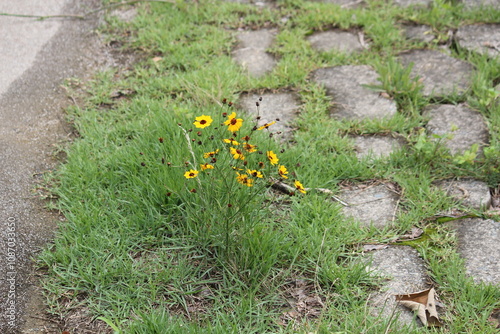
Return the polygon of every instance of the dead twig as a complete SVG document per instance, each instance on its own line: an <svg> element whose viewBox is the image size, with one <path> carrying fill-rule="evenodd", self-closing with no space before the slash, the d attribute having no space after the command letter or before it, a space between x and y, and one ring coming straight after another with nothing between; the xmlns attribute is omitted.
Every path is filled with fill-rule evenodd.
<svg viewBox="0 0 500 334"><path fill-rule="evenodd" d="M271 179L272 184L271 185L272 188L281 192L289 195L292 194L296 192L296 188L275 179ZM332 190L324 188L305 188L306 191L310 191L313 190L330 195L332 199L338 202L344 206L349 206L349 204L334 196Z"/></svg>

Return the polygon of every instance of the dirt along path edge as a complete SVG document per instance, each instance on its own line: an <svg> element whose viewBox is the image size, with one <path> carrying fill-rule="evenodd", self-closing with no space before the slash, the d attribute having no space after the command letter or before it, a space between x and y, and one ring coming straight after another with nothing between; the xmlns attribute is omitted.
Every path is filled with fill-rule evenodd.
<svg viewBox="0 0 500 334"><path fill-rule="evenodd" d="M60 333L63 329L47 317L44 300L32 261L39 250L52 240L60 215L46 210L46 203L33 191L45 173L58 166L54 154L56 146L67 141L73 129L65 121L64 109L72 103L61 86L66 78L85 78L110 60L96 32L103 12L99 12L84 19L64 18L51 19L59 25L57 31L37 53L34 63L11 83L0 97L0 333ZM82 14L101 5L101 0L66 0L60 14ZM20 18L18 20L37 21L32 18Z"/></svg>

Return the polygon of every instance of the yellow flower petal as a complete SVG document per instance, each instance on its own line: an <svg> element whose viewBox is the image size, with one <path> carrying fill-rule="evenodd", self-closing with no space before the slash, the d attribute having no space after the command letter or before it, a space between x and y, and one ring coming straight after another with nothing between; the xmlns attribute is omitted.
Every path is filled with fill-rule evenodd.
<svg viewBox="0 0 500 334"><path fill-rule="evenodd" d="M246 174L241 174L237 172L237 181L241 184L245 185L249 187L253 186L253 179L252 179Z"/></svg>
<svg viewBox="0 0 500 334"><path fill-rule="evenodd" d="M228 116L228 119L223 123L228 126L228 130L231 132L237 132L241 127L243 123L243 119L238 119L236 118L236 114L234 111L232 114Z"/></svg>
<svg viewBox="0 0 500 334"><path fill-rule="evenodd" d="M197 177L197 176L199 172L196 170L191 169L191 170L188 171L184 173L184 177L187 179L189 179Z"/></svg>
<svg viewBox="0 0 500 334"><path fill-rule="evenodd" d="M288 176L285 175L288 174L288 170L287 169L284 165L280 165L278 169L278 172L281 177L285 179L288 179Z"/></svg>
<svg viewBox="0 0 500 334"><path fill-rule="evenodd" d="M250 144L246 142L244 142L243 145L243 147L247 152L252 153L257 151L257 146L255 145Z"/></svg>
<svg viewBox="0 0 500 334"><path fill-rule="evenodd" d="M210 125L213 121L213 119L209 116L205 115L201 115L201 116L195 118L195 121L192 123L194 124L196 128L204 128L210 126Z"/></svg>
<svg viewBox="0 0 500 334"><path fill-rule="evenodd" d="M214 166L210 164L206 163L205 164L201 164L200 166L202 171L206 170L207 169L214 169Z"/></svg>
<svg viewBox="0 0 500 334"><path fill-rule="evenodd" d="M235 141L237 140L229 139L223 139L223 142L226 143L237 146L238 144L239 146L239 142Z"/></svg>
<svg viewBox="0 0 500 334"><path fill-rule="evenodd" d="M263 174L260 171L247 169L248 170L246 172L250 175L257 178L263 178Z"/></svg>
<svg viewBox="0 0 500 334"><path fill-rule="evenodd" d="M274 165L278 164L279 160L276 154L272 151L268 151L266 152L268 159L272 165Z"/></svg>
<svg viewBox="0 0 500 334"><path fill-rule="evenodd" d="M267 123L257 129L258 130L262 130L269 127L277 122L275 121L271 121L273 122Z"/></svg>
<svg viewBox="0 0 500 334"><path fill-rule="evenodd" d="M300 181L296 180L295 179L294 184L295 188L299 191L304 194L306 193L306 191L304 187L301 183Z"/></svg>
<svg viewBox="0 0 500 334"><path fill-rule="evenodd" d="M245 158L241 150L237 149L233 147L230 147L230 152L233 156L234 160L235 159L245 160Z"/></svg>
<svg viewBox="0 0 500 334"><path fill-rule="evenodd" d="M216 155L219 151L219 149L218 149L215 151L204 153L203 157L206 158L212 157Z"/></svg>

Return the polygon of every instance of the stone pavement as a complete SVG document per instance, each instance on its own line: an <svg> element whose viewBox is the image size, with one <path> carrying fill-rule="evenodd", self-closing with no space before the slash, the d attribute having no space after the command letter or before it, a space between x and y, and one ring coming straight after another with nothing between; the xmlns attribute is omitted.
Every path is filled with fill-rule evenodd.
<svg viewBox="0 0 500 334"><path fill-rule="evenodd" d="M331 116L340 120L368 120L390 118L397 113L396 103L384 95L369 89L365 85L377 85L379 76L375 69L365 65L328 67L317 69L310 74L309 78L323 87L332 100ZM387 278L385 288L373 295L371 305L375 313L389 318L397 309L399 321L408 324L415 323L411 312L395 304L394 295L411 293L429 288L431 281L425 263L416 250L409 246L387 246L366 254L372 260L366 269ZM412 66L411 76L423 84L423 95L437 101L444 96L465 94L471 86L475 69L473 65L453 57L449 49L442 47L439 51L427 49L409 50L397 58L404 67ZM475 218L457 220L449 224L458 237L458 252L464 260L466 273L476 282L500 285L500 223L492 220ZM455 105L434 103L423 110L423 115L429 119L425 129L428 135L446 136L444 144L452 154L461 154L478 143L480 154L489 137L487 125L481 114L463 104ZM399 210L400 194L394 185L380 182L343 189L338 196L345 206L344 214L358 220L362 226L388 227L394 224ZM246 69L249 75L257 78L272 74L277 61L267 50L273 45L277 30L234 31L240 43L233 54L235 61ZM463 25L455 32L453 39L458 47L496 58L500 52L500 25L487 24ZM456 201L466 210L488 210L492 204L490 190L484 182L472 179L456 180L449 179L434 185ZM364 40L362 30L355 33L333 29L304 37L316 52L340 52L349 54L359 52L370 47ZM406 143L401 139L383 135L351 137L359 159L384 159L397 150L405 149ZM294 93L284 91L265 94L264 99L271 108L263 109L261 114L267 121L279 117L284 121L280 130L289 132L294 129L289 127L300 108ZM435 38L428 26L403 26L403 36L429 44ZM246 94L240 98L239 107L251 114L255 112L255 102L260 94ZM489 4L500 9L500 0L463 0L467 9ZM347 8L363 5L363 1L349 0L325 0ZM427 0L396 0L395 4L401 6L417 5L426 6L431 2ZM242 1L250 5L267 6L266 2Z"/></svg>

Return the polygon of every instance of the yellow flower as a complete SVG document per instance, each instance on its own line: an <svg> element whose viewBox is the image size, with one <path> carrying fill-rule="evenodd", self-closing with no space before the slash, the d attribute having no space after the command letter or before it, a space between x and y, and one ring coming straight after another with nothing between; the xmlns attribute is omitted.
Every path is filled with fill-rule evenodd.
<svg viewBox="0 0 500 334"><path fill-rule="evenodd" d="M285 179L288 179L288 176L285 175L288 174L288 170L287 169L284 165L280 165L278 169L278 172L281 177Z"/></svg>
<svg viewBox="0 0 500 334"><path fill-rule="evenodd" d="M195 118L195 121L192 123L194 124L196 128L204 128L210 126L210 125L213 121L213 120L210 116L202 115L200 116Z"/></svg>
<svg viewBox="0 0 500 334"><path fill-rule="evenodd" d="M228 116L228 119L223 123L228 126L228 130L232 132L236 132L241 128L243 121L243 119L238 119L236 118L236 114L234 111L232 114Z"/></svg>
<svg viewBox="0 0 500 334"><path fill-rule="evenodd" d="M299 191L304 194L306 193L306 191L303 185L297 180L295 180L294 183L295 188Z"/></svg>
<svg viewBox="0 0 500 334"><path fill-rule="evenodd" d="M233 156L234 160L235 159L245 160L245 158L243 154L240 149L235 149L234 147L230 147L230 152Z"/></svg>
<svg viewBox="0 0 500 334"><path fill-rule="evenodd" d="M257 129L258 130L262 130L269 127L277 122L275 121L271 121L273 122L267 123Z"/></svg>
<svg viewBox="0 0 500 334"><path fill-rule="evenodd" d="M267 151L267 156L269 160L272 165L276 165L277 164L279 160L276 154L271 151Z"/></svg>
<svg viewBox="0 0 500 334"><path fill-rule="evenodd" d="M235 141L237 140L229 139L223 139L223 142L226 143L237 146L238 144L239 146L239 142Z"/></svg>
<svg viewBox="0 0 500 334"><path fill-rule="evenodd" d="M250 144L246 142L244 142L243 145L243 147L247 152L252 153L257 151L257 146L255 145Z"/></svg>
<svg viewBox="0 0 500 334"><path fill-rule="evenodd" d="M255 177L259 178L263 178L263 174L260 171L247 169L247 171L246 172L252 176Z"/></svg>
<svg viewBox="0 0 500 334"><path fill-rule="evenodd" d="M191 169L191 170L188 171L184 173L184 177L187 179L195 178L198 174L199 172L196 170Z"/></svg>
<svg viewBox="0 0 500 334"><path fill-rule="evenodd" d="M253 179L249 178L249 176L245 174L241 174L237 172L237 181L241 184L245 185L249 187L253 186Z"/></svg>
<svg viewBox="0 0 500 334"><path fill-rule="evenodd" d="M215 151L204 153L203 157L206 158L212 157L216 155L219 151L219 149L218 149Z"/></svg>
<svg viewBox="0 0 500 334"><path fill-rule="evenodd" d="M210 164L206 163L200 165L202 171L206 170L207 169L214 169L214 166Z"/></svg>

